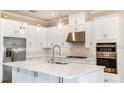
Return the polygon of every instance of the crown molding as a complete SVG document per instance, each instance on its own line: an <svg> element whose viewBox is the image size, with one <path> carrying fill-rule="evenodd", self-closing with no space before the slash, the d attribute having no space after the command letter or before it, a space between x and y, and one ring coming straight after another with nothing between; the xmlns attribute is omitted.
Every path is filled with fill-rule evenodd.
<svg viewBox="0 0 124 93"><path fill-rule="evenodd" d="M1 11L1 13L2 17L7 16L8 16L8 20L10 15L11 16L18 18L29 20L37 22L46 23L48 23L48 21L35 18L31 17L18 14L13 13L6 11Z"/></svg>

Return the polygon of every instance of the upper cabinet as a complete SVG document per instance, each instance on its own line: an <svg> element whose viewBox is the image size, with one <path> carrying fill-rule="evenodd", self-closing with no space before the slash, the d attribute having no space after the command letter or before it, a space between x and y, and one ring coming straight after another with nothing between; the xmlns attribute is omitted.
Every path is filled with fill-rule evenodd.
<svg viewBox="0 0 124 93"><path fill-rule="evenodd" d="M85 12L82 12L78 13L69 15L69 32L78 32L86 30L85 29Z"/></svg>
<svg viewBox="0 0 124 93"><path fill-rule="evenodd" d="M45 48L48 47L47 44L47 28L41 27L40 27L39 31L36 32L36 38L37 46L41 48Z"/></svg>
<svg viewBox="0 0 124 93"><path fill-rule="evenodd" d="M51 48L56 44L61 46L62 47L68 47L70 46L66 43L66 39L68 34L68 26L64 26L62 30L63 31L60 31L56 28L58 27L51 27L47 28L41 27L40 28L37 32L37 26L29 25L28 27L27 42L27 47L30 48Z"/></svg>
<svg viewBox="0 0 124 93"><path fill-rule="evenodd" d="M4 36L8 36L19 37L26 37L27 35L27 23L17 21L6 19L1 19L1 22L2 32Z"/></svg>
<svg viewBox="0 0 124 93"><path fill-rule="evenodd" d="M56 44L61 46L62 47L69 47L66 41L68 33L68 26L67 25L63 27L61 31L58 31L60 30L56 27L49 27L47 30L47 41L48 39L47 43L48 41L48 46L51 47L52 47Z"/></svg>
<svg viewBox="0 0 124 93"><path fill-rule="evenodd" d="M57 27L49 27L47 30L47 45L52 48L54 45L59 43L60 38L59 33L57 29Z"/></svg>
<svg viewBox="0 0 124 93"><path fill-rule="evenodd" d="M88 21L87 23L86 21L85 27L85 31L86 29L85 34L85 47L88 48L94 48L95 46L95 34L94 25L94 21Z"/></svg>
<svg viewBox="0 0 124 93"><path fill-rule="evenodd" d="M69 25L81 25L85 24L85 12L82 12L78 13L69 15Z"/></svg>
<svg viewBox="0 0 124 93"><path fill-rule="evenodd" d="M76 32L85 31L85 25L71 25L73 26L69 26L69 32Z"/></svg>
<svg viewBox="0 0 124 93"><path fill-rule="evenodd" d="M47 31L46 31L46 28L42 27L39 28L37 26L30 25L28 26L28 34L27 34L27 46L28 48L44 48L45 47L46 48L47 47ZM38 28L38 29L37 28Z"/></svg>
<svg viewBox="0 0 124 93"><path fill-rule="evenodd" d="M97 41L108 41L112 40L113 41L118 39L119 25L119 17L117 16L106 16L104 17L100 17L95 19L95 29L96 33L95 31L96 35L97 36L95 36Z"/></svg>

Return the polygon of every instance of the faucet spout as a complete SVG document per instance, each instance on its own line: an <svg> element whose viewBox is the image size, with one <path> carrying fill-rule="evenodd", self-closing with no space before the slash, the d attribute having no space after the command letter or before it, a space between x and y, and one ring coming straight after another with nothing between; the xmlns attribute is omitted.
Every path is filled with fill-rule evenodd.
<svg viewBox="0 0 124 93"><path fill-rule="evenodd" d="M55 45L53 46L52 57L52 61L55 62L55 49L58 48L59 48L59 56L61 56L61 47L59 45Z"/></svg>

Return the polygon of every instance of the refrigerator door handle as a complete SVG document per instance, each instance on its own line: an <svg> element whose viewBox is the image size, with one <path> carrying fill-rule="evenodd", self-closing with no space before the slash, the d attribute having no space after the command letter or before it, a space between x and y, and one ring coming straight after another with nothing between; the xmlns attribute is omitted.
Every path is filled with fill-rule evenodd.
<svg viewBox="0 0 124 93"><path fill-rule="evenodd" d="M12 48L12 52L11 61L14 62L14 50Z"/></svg>

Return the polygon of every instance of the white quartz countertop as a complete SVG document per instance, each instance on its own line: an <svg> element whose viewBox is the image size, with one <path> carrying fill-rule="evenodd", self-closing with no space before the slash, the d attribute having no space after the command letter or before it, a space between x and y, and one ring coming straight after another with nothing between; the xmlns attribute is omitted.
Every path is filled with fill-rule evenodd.
<svg viewBox="0 0 124 93"><path fill-rule="evenodd" d="M92 65L80 64L76 64L72 63L64 65L58 64L53 64L45 62L37 61L38 62L34 61L36 62L22 61L20 62L13 62L3 63L3 65L13 67L27 70L32 71L38 72L40 73L44 73L60 77L67 78L72 78L79 77L79 76L94 72L95 71L100 70L105 68L101 66Z"/></svg>

